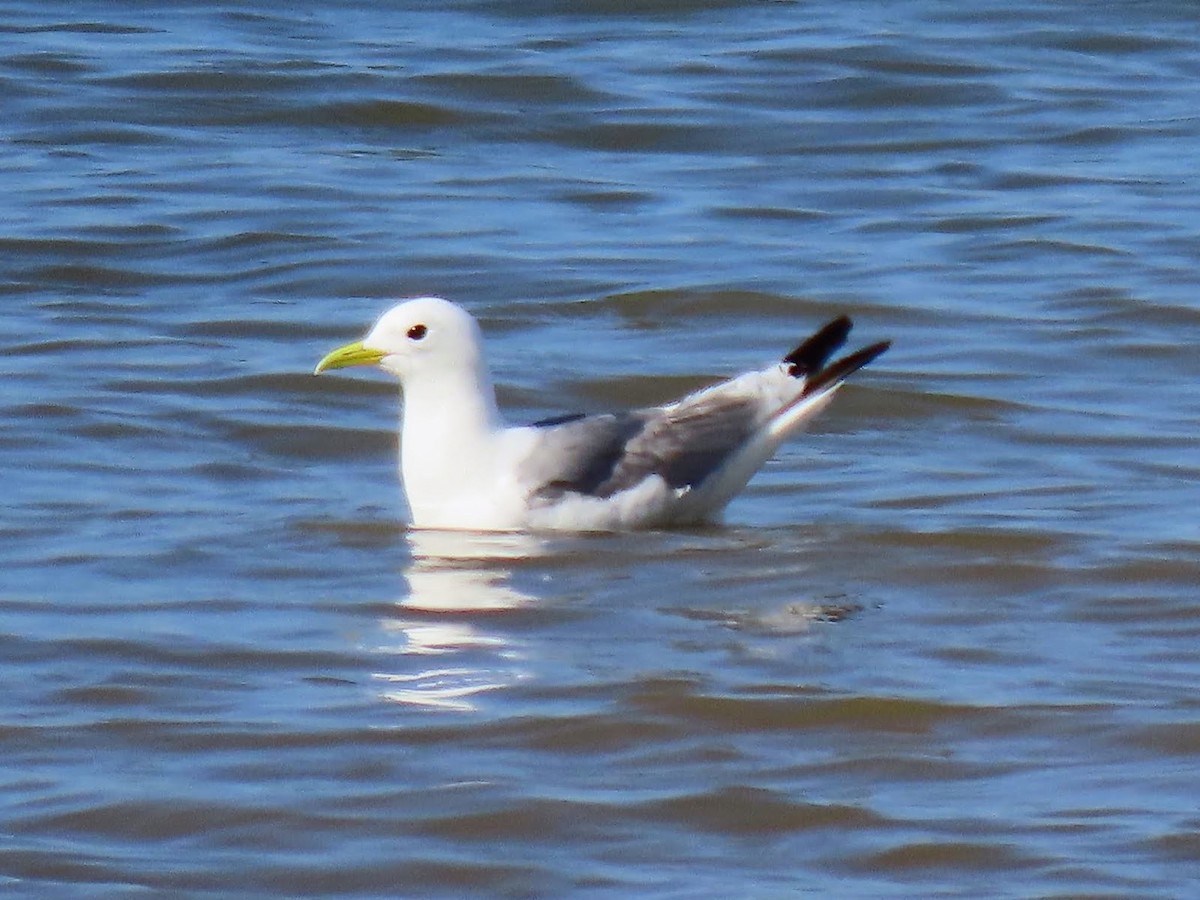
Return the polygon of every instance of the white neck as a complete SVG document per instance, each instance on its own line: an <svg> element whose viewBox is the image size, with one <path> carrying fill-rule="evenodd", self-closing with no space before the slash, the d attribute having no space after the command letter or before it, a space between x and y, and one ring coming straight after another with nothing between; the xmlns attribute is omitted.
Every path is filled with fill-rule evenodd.
<svg viewBox="0 0 1200 900"><path fill-rule="evenodd" d="M414 526L438 524L442 511L460 503L489 479L488 464L494 456L494 437L501 424L492 385L486 371L462 370L441 373L435 382L423 383L419 378L404 386L401 438L401 471Z"/></svg>

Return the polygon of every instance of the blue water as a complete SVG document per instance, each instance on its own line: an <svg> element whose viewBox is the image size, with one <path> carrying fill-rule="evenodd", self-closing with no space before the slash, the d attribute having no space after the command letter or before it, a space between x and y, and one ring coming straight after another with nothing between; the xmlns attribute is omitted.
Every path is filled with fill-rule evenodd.
<svg viewBox="0 0 1200 900"><path fill-rule="evenodd" d="M250 2L160 8L131 3L10 3L0 11L0 425L0 888L14 896L1060 896L1183 897L1195 892L1200 634L1200 397L1198 15L1175 4L596 3L323 6L305 9ZM649 404L773 359L835 313L854 315L856 343L893 338L894 348L847 386L821 420L763 470L717 530L606 537L436 536L407 530L395 463L396 386L370 373L308 375L322 354L360 335L397 297L450 296L481 318L502 403L515 420Z"/></svg>

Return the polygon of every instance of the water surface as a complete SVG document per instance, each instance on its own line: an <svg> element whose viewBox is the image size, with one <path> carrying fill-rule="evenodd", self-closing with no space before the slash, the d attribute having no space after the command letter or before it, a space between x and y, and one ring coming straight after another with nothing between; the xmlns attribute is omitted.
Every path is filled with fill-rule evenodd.
<svg viewBox="0 0 1200 900"><path fill-rule="evenodd" d="M1170 4L508 3L290 9L247 1L149 10L135 3L8 4L0 14L0 261L0 455L5 501L0 526L0 883L14 896L1081 896L1187 897L1198 872L1200 391L1198 17ZM834 313L855 316L855 341L895 340L804 438L787 446L731 507L725 528L628 537L441 536L406 531L395 469L396 387L368 373L311 378L314 361L362 332L394 298L431 292L461 301L484 322L502 402L515 420L649 403L773 359Z"/></svg>

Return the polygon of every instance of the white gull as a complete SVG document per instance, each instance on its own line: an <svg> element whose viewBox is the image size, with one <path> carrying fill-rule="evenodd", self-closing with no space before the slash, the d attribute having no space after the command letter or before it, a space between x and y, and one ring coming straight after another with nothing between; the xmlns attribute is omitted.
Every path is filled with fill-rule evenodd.
<svg viewBox="0 0 1200 900"><path fill-rule="evenodd" d="M400 379L403 394L400 467L413 527L442 529L610 531L712 523L782 442L825 407L845 378L883 353L891 342L878 342L830 363L830 357L846 341L852 322L844 315L829 322L774 365L715 384L666 405L610 414L564 416L524 426L506 426L498 410L478 324L462 307L441 298L427 297L404 301L384 314L363 340L334 350L319 362L314 372L359 365L377 365Z"/></svg>

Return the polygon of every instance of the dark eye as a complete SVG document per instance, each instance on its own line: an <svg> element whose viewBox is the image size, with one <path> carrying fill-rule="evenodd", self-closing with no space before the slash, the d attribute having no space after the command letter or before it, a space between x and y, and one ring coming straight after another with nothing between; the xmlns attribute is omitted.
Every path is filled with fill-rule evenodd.
<svg viewBox="0 0 1200 900"><path fill-rule="evenodd" d="M407 332L408 338L415 341L419 341L425 337L427 333L427 327L422 324L418 324L411 327Z"/></svg>

